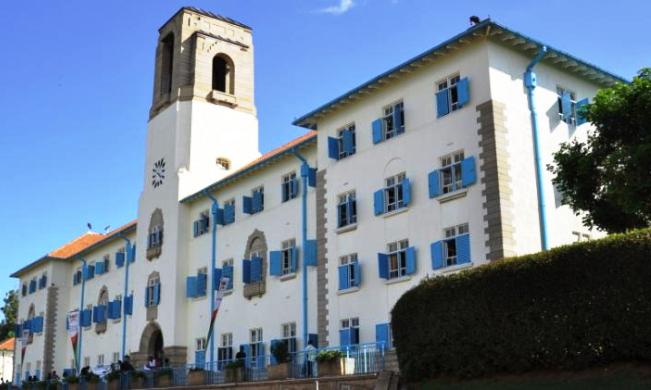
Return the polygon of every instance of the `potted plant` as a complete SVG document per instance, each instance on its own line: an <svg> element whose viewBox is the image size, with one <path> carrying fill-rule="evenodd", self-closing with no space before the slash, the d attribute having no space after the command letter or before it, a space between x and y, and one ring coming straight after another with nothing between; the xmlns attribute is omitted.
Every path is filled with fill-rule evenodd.
<svg viewBox="0 0 651 390"><path fill-rule="evenodd" d="M173 376L173 372L172 368L161 368L157 373L157 387L170 387L172 383Z"/></svg>
<svg viewBox="0 0 651 390"><path fill-rule="evenodd" d="M96 374L92 372L88 372L83 378L85 383L86 383L86 390L94 390L97 388L97 384L101 381L101 378Z"/></svg>
<svg viewBox="0 0 651 390"><path fill-rule="evenodd" d="M68 390L77 390L78 388L79 381L79 377L74 374L73 374L64 378L64 382L67 383Z"/></svg>
<svg viewBox="0 0 651 390"><path fill-rule="evenodd" d="M244 377L244 361L240 359L229 362L225 367L225 382L230 383L235 382L239 382L243 381Z"/></svg>
<svg viewBox="0 0 651 390"><path fill-rule="evenodd" d="M274 380L281 379L285 379L289 377L289 372L290 366L289 362L290 358L290 355L287 342L282 341L274 343L271 347L271 353L275 359L276 363L268 366L267 370L268 378Z"/></svg>
<svg viewBox="0 0 651 390"><path fill-rule="evenodd" d="M107 385L109 390L118 390L121 388L120 384L121 374L118 370L113 370L106 375Z"/></svg>
<svg viewBox="0 0 651 390"><path fill-rule="evenodd" d="M328 350L319 352L316 358L318 365L318 377L327 376L338 376L343 374L342 365L342 352L335 350Z"/></svg>
<svg viewBox="0 0 651 390"><path fill-rule="evenodd" d="M191 386L197 386L205 384L205 371L203 368L199 367L194 367L189 370L188 377L188 385Z"/></svg>
<svg viewBox="0 0 651 390"><path fill-rule="evenodd" d="M141 389L145 387L144 385L146 377L144 373L145 372L139 371L134 370L129 372L129 388L136 389Z"/></svg>

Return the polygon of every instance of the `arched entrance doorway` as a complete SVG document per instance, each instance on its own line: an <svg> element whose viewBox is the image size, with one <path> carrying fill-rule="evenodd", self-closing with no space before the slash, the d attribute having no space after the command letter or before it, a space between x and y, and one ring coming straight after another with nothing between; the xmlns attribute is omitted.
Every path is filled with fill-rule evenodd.
<svg viewBox="0 0 651 390"><path fill-rule="evenodd" d="M156 361L163 362L165 358L164 351L164 338L160 326L154 322L150 322L145 328L141 337L139 352L139 355L146 361L150 356L156 358Z"/></svg>

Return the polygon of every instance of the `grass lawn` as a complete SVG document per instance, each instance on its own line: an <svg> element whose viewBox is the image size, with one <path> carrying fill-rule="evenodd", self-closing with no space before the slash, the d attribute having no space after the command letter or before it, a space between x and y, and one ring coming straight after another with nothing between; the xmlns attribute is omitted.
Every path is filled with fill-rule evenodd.
<svg viewBox="0 0 651 390"><path fill-rule="evenodd" d="M446 380L442 379L425 382L414 386L418 389L482 390L549 389L559 390L572 389L588 389L592 390L611 389L651 389L651 366L623 365L577 372L539 373L517 376L506 376L498 378L462 381Z"/></svg>

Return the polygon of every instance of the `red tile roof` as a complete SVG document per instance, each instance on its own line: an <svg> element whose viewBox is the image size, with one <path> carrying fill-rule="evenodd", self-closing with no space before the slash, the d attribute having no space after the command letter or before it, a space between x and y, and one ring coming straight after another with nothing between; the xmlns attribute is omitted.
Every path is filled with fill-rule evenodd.
<svg viewBox="0 0 651 390"><path fill-rule="evenodd" d="M13 338L7 339L1 342L0 343L0 350L3 351L14 351L15 347L16 338L15 337Z"/></svg>
<svg viewBox="0 0 651 390"><path fill-rule="evenodd" d="M73 256L89 246L101 240L105 235L95 232L89 231L56 249L47 254L51 257L63 258L67 258Z"/></svg>
<svg viewBox="0 0 651 390"><path fill-rule="evenodd" d="M274 156L288 150L306 140L316 137L318 131L310 131L305 134L292 140L285 144L281 146L263 154L258 158L253 160L232 174L235 175L240 172Z"/></svg>

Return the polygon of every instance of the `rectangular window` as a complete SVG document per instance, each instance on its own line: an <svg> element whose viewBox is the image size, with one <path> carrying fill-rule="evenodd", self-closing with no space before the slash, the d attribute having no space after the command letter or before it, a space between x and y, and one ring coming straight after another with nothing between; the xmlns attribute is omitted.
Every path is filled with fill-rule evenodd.
<svg viewBox="0 0 651 390"><path fill-rule="evenodd" d="M344 289L354 287L359 287L361 278L358 259L358 255L355 253L347 255L340 257L340 278L343 280L340 280L340 289Z"/></svg>
<svg viewBox="0 0 651 390"><path fill-rule="evenodd" d="M460 151L441 157L441 167L440 171L441 191L444 194L452 192L462 188L462 162L464 159L464 151Z"/></svg>
<svg viewBox="0 0 651 390"><path fill-rule="evenodd" d="M296 259L292 258L295 256L295 248L296 246L295 239L291 239L282 242L281 261L281 269L282 275L285 275L296 272Z"/></svg>
<svg viewBox="0 0 651 390"><path fill-rule="evenodd" d="M226 201L225 200L223 208L224 210L224 225L227 225L235 222L235 200L234 198Z"/></svg>
<svg viewBox="0 0 651 390"><path fill-rule="evenodd" d="M408 240L407 239L403 240L390 243L387 246L388 266L389 278L396 278L408 275L407 274L407 249L409 246Z"/></svg>
<svg viewBox="0 0 651 390"><path fill-rule="evenodd" d="M200 213L199 218L193 222L193 236L196 237L204 234L208 232L210 228L210 212L207 210Z"/></svg>
<svg viewBox="0 0 651 390"><path fill-rule="evenodd" d="M120 354L119 352L115 352L114 354L113 352L112 359L112 363L118 363L116 362L120 361Z"/></svg>
<svg viewBox="0 0 651 390"><path fill-rule="evenodd" d="M97 358L97 366L101 367L104 366L105 361L105 357L104 354L99 354Z"/></svg>
<svg viewBox="0 0 651 390"><path fill-rule="evenodd" d="M457 84L460 80L460 76L457 74L449 77L443 80L438 83L438 90L439 92L447 90L447 101L448 105L447 109L449 113L460 108L459 99L459 92Z"/></svg>
<svg viewBox="0 0 651 390"><path fill-rule="evenodd" d="M296 344L296 322L291 322L289 323L285 323L281 325L282 331L282 339L286 344L288 348L289 353L294 353L297 351Z"/></svg>
<svg viewBox="0 0 651 390"><path fill-rule="evenodd" d="M451 266L459 264L458 258L457 237L469 233L469 229L467 223L455 226L444 229L444 233L445 239L443 242L443 258L445 262L445 266Z"/></svg>
<svg viewBox="0 0 651 390"><path fill-rule="evenodd" d="M89 367L90 367L90 357L86 356L88 357L84 357L84 366Z"/></svg>
<svg viewBox="0 0 651 390"><path fill-rule="evenodd" d="M292 172L287 174L282 177L282 202L288 201L297 197L298 193L298 182L296 172Z"/></svg>
<svg viewBox="0 0 651 390"><path fill-rule="evenodd" d="M156 306L158 305L157 295L159 294L159 288L160 282L158 277L153 277L148 281L147 292L147 307Z"/></svg>
<svg viewBox="0 0 651 390"><path fill-rule="evenodd" d="M222 334L221 335L221 344L220 342L221 347L232 347L233 341L233 337L232 333L224 333Z"/></svg>
<svg viewBox="0 0 651 390"><path fill-rule="evenodd" d="M342 227L357 223L357 215L356 198L356 194L354 190L349 192L338 196L338 204L337 208L338 214L338 227Z"/></svg>
<svg viewBox="0 0 651 390"><path fill-rule="evenodd" d="M339 159L342 159L351 155L355 154L356 150L355 123L343 127L337 131L337 139L338 145Z"/></svg>
<svg viewBox="0 0 651 390"><path fill-rule="evenodd" d="M577 108L576 93L574 92L559 86L557 86L558 102L558 111L560 119L565 122L571 125L577 125Z"/></svg>
<svg viewBox="0 0 651 390"><path fill-rule="evenodd" d="M203 351L207 349L207 342L206 338L197 338L195 341L195 347L197 351Z"/></svg>
<svg viewBox="0 0 651 390"><path fill-rule="evenodd" d="M149 234L148 239L148 249L158 248L162 245L163 233L163 232L160 226L154 226Z"/></svg>
<svg viewBox="0 0 651 390"><path fill-rule="evenodd" d="M352 345L359 344L359 319L356 317L352 318L344 319L341 322L340 334L344 340L340 340L341 345Z"/></svg>
<svg viewBox="0 0 651 390"><path fill-rule="evenodd" d="M218 369L223 369L226 364L233 359L233 351L232 347L233 343L233 338L232 333L223 333L220 338L220 342L218 350Z"/></svg>
<svg viewBox="0 0 651 390"><path fill-rule="evenodd" d="M383 111L383 115L382 122L383 120L384 139L387 140L392 138L404 132L404 119L403 102L401 101L394 104L384 107Z"/></svg>
<svg viewBox="0 0 651 390"><path fill-rule="evenodd" d="M250 363L252 367L257 368L264 367L264 361L259 358L264 356L264 349L262 328L255 328L250 330L250 343L251 359Z"/></svg>
<svg viewBox="0 0 651 390"><path fill-rule="evenodd" d="M384 199L385 201L385 212L389 212L405 207L404 197L404 193L402 183L406 177L405 173L401 173L399 174L385 179Z"/></svg>

